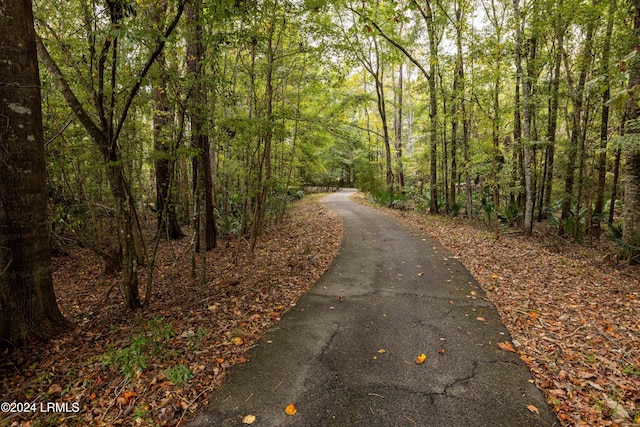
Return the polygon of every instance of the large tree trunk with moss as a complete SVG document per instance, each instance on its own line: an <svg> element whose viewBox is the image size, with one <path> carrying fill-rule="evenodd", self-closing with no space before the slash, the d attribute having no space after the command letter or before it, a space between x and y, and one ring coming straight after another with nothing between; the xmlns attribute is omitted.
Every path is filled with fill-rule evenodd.
<svg viewBox="0 0 640 427"><path fill-rule="evenodd" d="M27 0L4 2L0 17L0 88L2 92L0 99L0 116L2 120L0 131L0 347L19 344L31 338L46 338L55 336L68 328L69 324L58 309L52 281L49 236L49 221L47 210L46 173L42 121L40 85L31 2Z"/></svg>

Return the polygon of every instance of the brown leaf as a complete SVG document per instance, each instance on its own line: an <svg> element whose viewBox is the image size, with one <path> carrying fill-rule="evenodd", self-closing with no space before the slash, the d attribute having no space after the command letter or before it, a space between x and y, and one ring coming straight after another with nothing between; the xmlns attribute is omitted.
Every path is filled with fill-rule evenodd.
<svg viewBox="0 0 640 427"><path fill-rule="evenodd" d="M62 389L60 385L54 383L49 387L48 392L49 394L58 393L62 391Z"/></svg>
<svg viewBox="0 0 640 427"><path fill-rule="evenodd" d="M527 409L532 412L538 414L539 414L539 411L537 407L533 405L529 404L531 405L527 405Z"/></svg>
<svg viewBox="0 0 640 427"><path fill-rule="evenodd" d="M250 415L246 415L242 420L242 423L245 424L253 424L256 420L256 416L251 414L248 414Z"/></svg>
<svg viewBox="0 0 640 427"><path fill-rule="evenodd" d="M510 352L517 353L517 351L516 351L511 343L507 341L503 341L505 342L498 343L498 345L502 350Z"/></svg>

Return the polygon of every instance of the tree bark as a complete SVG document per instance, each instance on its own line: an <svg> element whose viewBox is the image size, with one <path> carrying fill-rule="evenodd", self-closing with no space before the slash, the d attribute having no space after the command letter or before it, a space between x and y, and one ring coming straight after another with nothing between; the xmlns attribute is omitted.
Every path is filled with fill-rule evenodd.
<svg viewBox="0 0 640 427"><path fill-rule="evenodd" d="M609 114L609 106L610 88L611 80L609 75L610 71L610 58L611 41L613 30L613 19L617 4L617 0L612 0L608 11L606 32L602 50L602 67L601 74L605 79L604 84L607 86L602 94L602 106L600 128L600 153L598 157L598 162L596 167L598 174L597 182L595 192L595 205L593 213L595 220L590 229L593 236L600 236L601 225L604 220L603 214L604 204L604 196L606 184L606 167L607 155L606 150L608 142Z"/></svg>
<svg viewBox="0 0 640 427"><path fill-rule="evenodd" d="M176 144L172 137L173 109L169 106L167 93L166 74L163 62L163 57L161 53L156 60L156 68L153 78L152 96L154 105L153 124L154 129L153 133L154 145L156 157L154 161L156 188L156 198L157 230L158 234L173 239L184 237L178 222L174 203L171 196L175 165L175 154ZM166 1L161 1L154 9L154 19L161 28L167 8Z"/></svg>
<svg viewBox="0 0 640 427"><path fill-rule="evenodd" d="M405 184L403 162L403 64L400 64L398 72L398 76L397 85L395 89L394 94L396 109L394 128L395 132L395 141L398 182L400 192L404 193Z"/></svg>
<svg viewBox="0 0 640 427"><path fill-rule="evenodd" d="M204 68L202 64L204 56L204 46L202 40L203 26L201 21L202 15L202 4L201 0L195 0L186 7L186 13L190 28L187 36L186 51L188 71L194 81L189 103L189 111L191 122L191 138L192 146L198 150L198 155L193 160L193 187L197 187L198 173L204 173L205 197L200 203L205 203L197 210L199 214L196 219L197 223L193 225L198 234L202 229L206 229L206 244L205 251L212 249L216 246L217 233L212 194L212 179L211 174L209 141L206 123L207 123L205 109L207 105L206 98L206 91L204 83ZM199 234L195 240L197 246L196 250L201 251ZM205 221L206 228L202 228L199 221ZM199 167L201 161L204 168Z"/></svg>
<svg viewBox="0 0 640 427"><path fill-rule="evenodd" d="M69 329L70 324L62 315L57 304L52 281L49 239L50 226L47 211L46 171L42 121L40 85L31 0L3 2L0 16L0 142L0 347L20 344L32 338L51 338Z"/></svg>
<svg viewBox="0 0 640 427"><path fill-rule="evenodd" d="M520 15L519 0L514 0L513 2L516 21L515 59L517 72L520 77L522 84L522 90L523 94L522 99L524 120L523 125L524 140L523 141L523 163L525 186L525 205L523 226L523 230L526 235L532 234L533 220L533 214L534 198L532 184L532 176L531 172L532 156L530 143L531 139L531 127L532 115L530 97L531 82L529 73L525 76L522 65L521 51L522 25L520 21ZM532 49L535 46L535 40Z"/></svg>
<svg viewBox="0 0 640 427"><path fill-rule="evenodd" d="M167 99L167 88L164 74L160 70L154 81L152 93L154 104L154 115L153 120L154 130L153 134L154 142L154 147L157 156L154 162L156 187L157 231L160 234L172 239L177 239L184 236L178 222L174 203L171 196L175 165L175 144L172 140L171 134L172 112ZM162 67L159 56L158 67Z"/></svg>
<svg viewBox="0 0 640 427"><path fill-rule="evenodd" d="M568 160L567 162L564 191L562 203L561 220L559 234L562 235L566 232L565 222L571 215L571 208L573 197L575 177L576 161L583 136L582 129L582 119L584 99L584 90L592 53L593 35L595 24L595 19L591 19L587 24L585 40L583 48L579 58L579 68L580 72L577 86L574 86L573 77L570 70L567 51L561 45L573 108L571 138L567 153ZM574 216L574 228L580 227L578 219L579 213L575 211Z"/></svg>
<svg viewBox="0 0 640 427"><path fill-rule="evenodd" d="M624 208L623 212L624 222L622 240L627 244L636 247L640 246L640 148L635 144L631 144L635 146L627 149L625 153L625 167ZM640 110L637 97L630 97L626 105L626 129L625 134L637 138L640 133L640 127L637 122L640 117ZM640 62L636 56L629 65L629 80L628 87L630 91L640 87ZM634 23L633 30L636 41L640 38L640 0L632 0L634 11Z"/></svg>
<svg viewBox="0 0 640 427"><path fill-rule="evenodd" d="M556 53L554 59L554 67L552 79L550 86L550 97L548 107L547 146L545 152L545 163L538 218L540 222L542 220L543 210L543 206L549 206L551 202L555 154L555 147L559 98L559 94L560 74L562 58L562 52L560 47L563 43L564 32L560 28L559 18L557 18L555 23L556 29L556 38L558 45L556 48Z"/></svg>

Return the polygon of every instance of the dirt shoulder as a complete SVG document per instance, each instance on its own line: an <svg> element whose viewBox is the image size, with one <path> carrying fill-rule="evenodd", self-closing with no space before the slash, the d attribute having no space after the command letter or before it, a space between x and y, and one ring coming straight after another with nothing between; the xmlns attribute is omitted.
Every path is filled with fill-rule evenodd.
<svg viewBox="0 0 640 427"><path fill-rule="evenodd" d="M409 227L425 231L444 245L472 273L497 308L521 358L529 367L539 387L563 423L572 426L627 426L640 424L640 268L612 264L604 259L614 249L605 240L593 245L577 245L558 238L543 224L536 225L534 236L527 237L515 232L495 234L482 225L473 225L464 220L393 210L376 207L400 220ZM360 195L356 200L367 203Z"/></svg>

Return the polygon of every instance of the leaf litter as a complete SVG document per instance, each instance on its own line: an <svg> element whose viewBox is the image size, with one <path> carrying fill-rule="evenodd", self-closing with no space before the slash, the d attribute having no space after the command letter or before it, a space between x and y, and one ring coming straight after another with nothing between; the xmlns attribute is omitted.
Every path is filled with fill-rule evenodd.
<svg viewBox="0 0 640 427"><path fill-rule="evenodd" d="M87 250L75 250L68 256L60 255L53 258L54 285L61 310L77 327L71 332L47 343L36 343L2 355L0 359L0 395L1 401L79 403L78 413L1 413L0 426L64 425L71 426L174 426L183 424L206 406L209 393L221 384L229 367L247 361L249 349L310 287L328 267L337 253L343 236L342 224L336 215L326 209L314 194L292 205L281 225L272 225L259 240L253 255L248 255L248 241L235 239L219 242L218 248L207 252L208 281L202 289L189 275L189 238L161 242L156 262L151 304L136 312L126 310L117 289L118 277L102 276L102 262ZM146 281L147 268L139 267L141 290ZM116 285L108 301L104 301L106 290ZM149 222L149 236L155 231L155 222ZM244 418L246 424L252 423L252 414Z"/></svg>

